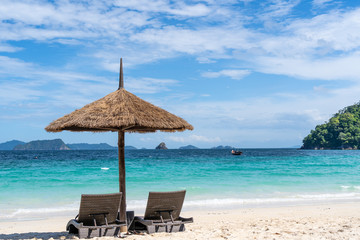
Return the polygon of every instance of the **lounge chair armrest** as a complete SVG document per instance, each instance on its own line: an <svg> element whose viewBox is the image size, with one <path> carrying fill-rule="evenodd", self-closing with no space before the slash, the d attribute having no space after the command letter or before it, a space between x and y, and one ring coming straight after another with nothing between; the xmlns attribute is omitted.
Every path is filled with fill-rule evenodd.
<svg viewBox="0 0 360 240"><path fill-rule="evenodd" d="M174 222L174 219L172 215L173 210L169 209L170 210L160 210L154 211L160 214L160 218L162 222L164 222L163 215L162 217L161 213L166 212L168 213L170 217L172 222Z"/></svg>
<svg viewBox="0 0 360 240"><path fill-rule="evenodd" d="M193 217L187 218L180 217L177 219L185 223L193 223Z"/></svg>
<svg viewBox="0 0 360 240"><path fill-rule="evenodd" d="M145 219L141 217L135 216L133 221L135 222L139 222L145 225L153 225L153 221L151 220L145 220Z"/></svg>
<svg viewBox="0 0 360 240"><path fill-rule="evenodd" d="M88 215L92 217L94 222L94 226L97 226L97 224L95 216L99 215L103 215L105 220L105 224L108 225L107 216L109 213L110 212L103 212L99 213L92 213Z"/></svg>
<svg viewBox="0 0 360 240"><path fill-rule="evenodd" d="M78 222L76 219L72 219L67 223L66 230L69 230L71 225L72 225L77 228L79 228L83 227L83 223L82 222Z"/></svg>

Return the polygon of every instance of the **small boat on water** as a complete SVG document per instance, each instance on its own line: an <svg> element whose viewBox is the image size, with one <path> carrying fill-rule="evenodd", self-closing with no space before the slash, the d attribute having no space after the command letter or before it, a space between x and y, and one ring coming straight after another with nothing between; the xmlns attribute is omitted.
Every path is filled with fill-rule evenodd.
<svg viewBox="0 0 360 240"><path fill-rule="evenodd" d="M230 152L234 155L242 155L242 152L241 151L233 150Z"/></svg>

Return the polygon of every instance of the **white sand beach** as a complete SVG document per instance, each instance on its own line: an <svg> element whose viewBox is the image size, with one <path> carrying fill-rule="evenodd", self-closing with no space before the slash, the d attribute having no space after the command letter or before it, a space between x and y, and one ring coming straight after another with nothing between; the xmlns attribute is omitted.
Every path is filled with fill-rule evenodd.
<svg viewBox="0 0 360 240"><path fill-rule="evenodd" d="M307 206L285 207L253 208L248 208L233 210L201 211L191 212L182 212L183 217L194 217L194 223L188 224L185 232L173 233L159 233L148 235L127 235L126 239L142 240L153 239L254 239L360 239L360 202L351 203L333 204ZM65 230L65 226L67 222L72 216L67 217L56 217L48 219L34 221L14 222L1 222L0 227L0 239L56 239L75 238L72 236L68 236ZM100 239L114 239L110 237Z"/></svg>

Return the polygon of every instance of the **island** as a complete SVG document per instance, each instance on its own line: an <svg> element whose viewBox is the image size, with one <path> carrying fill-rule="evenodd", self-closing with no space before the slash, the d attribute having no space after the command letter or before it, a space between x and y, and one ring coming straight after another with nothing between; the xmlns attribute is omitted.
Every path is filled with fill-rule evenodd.
<svg viewBox="0 0 360 240"><path fill-rule="evenodd" d="M163 142L162 142L154 149L162 149L163 150L168 149L165 143Z"/></svg>
<svg viewBox="0 0 360 240"><path fill-rule="evenodd" d="M117 147L110 145L106 143L93 144L83 143L79 143L65 144L62 139L55 139L51 140L34 140L26 143L22 141L16 140L8 141L0 144L0 150L38 150L117 150ZM125 146L125 150L137 150L137 148L133 146Z"/></svg>
<svg viewBox="0 0 360 240"><path fill-rule="evenodd" d="M221 145L219 146L210 148L213 149L233 149L233 147L229 146L225 146Z"/></svg>
<svg viewBox="0 0 360 240"><path fill-rule="evenodd" d="M0 150L13 150L15 146L16 147L18 145L25 144L25 142L17 140L10 140L12 141L3 142L5 143L0 143Z"/></svg>
<svg viewBox="0 0 360 240"><path fill-rule="evenodd" d="M108 150L117 149L117 147L112 146L106 143L95 144L81 143L75 143L73 144L67 144L68 147L72 150Z"/></svg>
<svg viewBox="0 0 360 240"><path fill-rule="evenodd" d="M197 147L192 145L189 145L185 146L179 147L179 149L200 149Z"/></svg>
<svg viewBox="0 0 360 240"><path fill-rule="evenodd" d="M300 149L312 149L316 150L329 149L337 149L354 150L360 148L360 102L356 103L356 104L346 107L338 112L331 117L328 122L316 126L314 130L311 130L310 134L306 136L303 140L303 145Z"/></svg>
<svg viewBox="0 0 360 240"><path fill-rule="evenodd" d="M70 150L70 148L60 139L56 139L52 140L40 140L32 141L28 143L22 144L15 146L13 150Z"/></svg>
<svg viewBox="0 0 360 240"><path fill-rule="evenodd" d="M124 146L125 150L137 150L137 148L133 146L125 146L125 148ZM116 148L117 150L117 147Z"/></svg>

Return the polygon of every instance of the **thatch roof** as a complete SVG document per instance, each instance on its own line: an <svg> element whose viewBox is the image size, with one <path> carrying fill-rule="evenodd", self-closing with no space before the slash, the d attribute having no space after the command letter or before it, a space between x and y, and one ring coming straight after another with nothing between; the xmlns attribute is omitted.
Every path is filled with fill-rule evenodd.
<svg viewBox="0 0 360 240"><path fill-rule="evenodd" d="M138 132L154 132L157 130L171 132L189 130L193 130L193 126L191 125L183 119L172 114L150 103L143 100L122 88L121 88L116 91L111 93L106 96L54 121L44 129L49 132L59 132L64 130L75 131L90 131L94 132L113 131Z"/></svg>

